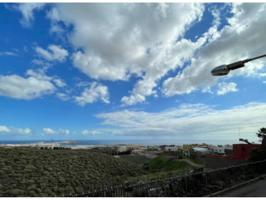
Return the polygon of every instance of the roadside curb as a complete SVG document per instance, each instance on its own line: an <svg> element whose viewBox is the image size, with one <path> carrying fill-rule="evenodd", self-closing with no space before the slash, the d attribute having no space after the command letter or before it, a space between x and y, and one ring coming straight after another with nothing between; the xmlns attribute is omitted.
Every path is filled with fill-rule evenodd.
<svg viewBox="0 0 266 200"><path fill-rule="evenodd" d="M235 185L228 188L226 188L222 190L215 192L205 196L206 197L218 197L223 194L223 193L228 192L241 187L247 185L247 184L255 182L259 180L264 179L266 178L266 174L262 175L261 175L257 177L241 183Z"/></svg>

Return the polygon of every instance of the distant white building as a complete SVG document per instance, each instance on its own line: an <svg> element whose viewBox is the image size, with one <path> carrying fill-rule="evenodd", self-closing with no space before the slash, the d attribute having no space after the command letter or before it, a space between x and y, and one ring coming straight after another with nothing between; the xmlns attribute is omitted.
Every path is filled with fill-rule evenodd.
<svg viewBox="0 0 266 200"><path fill-rule="evenodd" d="M211 153L218 154L225 154L225 147L223 146L209 146L209 149Z"/></svg>
<svg viewBox="0 0 266 200"><path fill-rule="evenodd" d="M204 147L193 147L192 150L197 153L203 154L207 154L210 153L209 149Z"/></svg>
<svg viewBox="0 0 266 200"><path fill-rule="evenodd" d="M224 149L227 150L233 150L233 145L224 145Z"/></svg>

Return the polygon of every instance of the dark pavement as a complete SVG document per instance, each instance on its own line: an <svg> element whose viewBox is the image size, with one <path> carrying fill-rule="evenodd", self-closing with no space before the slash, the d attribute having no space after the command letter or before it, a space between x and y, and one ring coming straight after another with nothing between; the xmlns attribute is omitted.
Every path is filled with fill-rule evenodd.
<svg viewBox="0 0 266 200"><path fill-rule="evenodd" d="M266 197L266 179L262 179L264 180L261 180L251 183L248 184L239 188L235 189L231 191L226 192L218 196L225 197Z"/></svg>

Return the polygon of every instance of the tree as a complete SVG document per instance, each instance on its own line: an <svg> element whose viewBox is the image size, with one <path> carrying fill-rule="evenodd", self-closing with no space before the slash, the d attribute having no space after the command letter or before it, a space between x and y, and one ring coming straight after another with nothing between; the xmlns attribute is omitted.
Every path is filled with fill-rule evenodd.
<svg viewBox="0 0 266 200"><path fill-rule="evenodd" d="M263 127L262 129L261 127L257 134L258 137L261 138L262 138L262 148L265 149L266 149L266 128Z"/></svg>
<svg viewBox="0 0 266 200"><path fill-rule="evenodd" d="M249 158L253 161L263 160L266 159L266 128L262 127L264 128L260 128L257 133L257 136L262 139L261 148L253 150L251 154L251 158Z"/></svg>

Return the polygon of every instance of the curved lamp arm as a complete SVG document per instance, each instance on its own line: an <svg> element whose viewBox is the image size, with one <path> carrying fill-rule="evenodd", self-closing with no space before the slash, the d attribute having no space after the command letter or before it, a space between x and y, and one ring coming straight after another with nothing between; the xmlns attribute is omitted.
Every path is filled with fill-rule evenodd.
<svg viewBox="0 0 266 200"><path fill-rule="evenodd" d="M266 57L266 54L262 55L252 58L239 61L229 64L225 65L222 65L215 68L211 71L211 74L214 76L221 76L226 75L231 71L229 70L234 70L245 66L245 63L258 59L265 57Z"/></svg>

